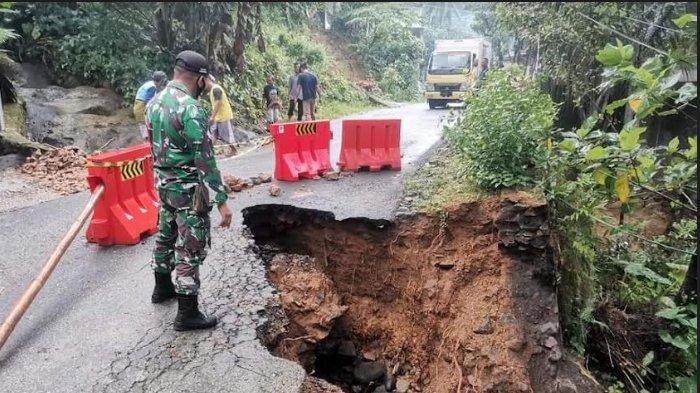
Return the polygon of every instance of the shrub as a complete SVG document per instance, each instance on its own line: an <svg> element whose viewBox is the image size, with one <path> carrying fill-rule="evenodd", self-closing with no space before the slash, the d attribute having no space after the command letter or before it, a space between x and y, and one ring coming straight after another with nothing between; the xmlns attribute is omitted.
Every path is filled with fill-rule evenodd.
<svg viewBox="0 0 700 393"><path fill-rule="evenodd" d="M543 163L544 142L548 137L555 115L555 106L549 96L541 92L535 82L525 77L523 69L514 66L498 70L492 70L476 92L475 96L467 101L467 107L456 123L447 130L448 139L463 153L468 177L479 186L491 189L532 185L539 168Z"/></svg>

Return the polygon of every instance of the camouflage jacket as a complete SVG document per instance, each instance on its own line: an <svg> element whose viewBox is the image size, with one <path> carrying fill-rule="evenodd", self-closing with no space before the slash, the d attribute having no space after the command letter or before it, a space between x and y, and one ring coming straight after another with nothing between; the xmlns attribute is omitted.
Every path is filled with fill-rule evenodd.
<svg viewBox="0 0 700 393"><path fill-rule="evenodd" d="M215 159L212 144L207 132L208 123L207 114L198 102L190 95L186 86L182 83L170 81L164 90L154 97L149 103L146 110L146 124L151 144L157 188L161 190L190 194L193 188L201 184L209 188L209 194L214 196L213 203L218 204L226 201L227 197Z"/></svg>

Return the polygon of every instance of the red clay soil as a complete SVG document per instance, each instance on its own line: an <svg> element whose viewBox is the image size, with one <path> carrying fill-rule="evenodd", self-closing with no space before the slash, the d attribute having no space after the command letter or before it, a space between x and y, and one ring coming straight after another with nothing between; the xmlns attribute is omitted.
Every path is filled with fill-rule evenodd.
<svg viewBox="0 0 700 393"><path fill-rule="evenodd" d="M533 202L516 196L515 200L492 199L448 208L439 214L413 216L379 229L360 220L339 221L324 219L301 220L278 214L277 228L296 221L294 229L278 234L277 239L285 250L315 257L300 263L298 257L279 257L271 263L269 278L281 293L281 305L291 323L279 342L298 341L311 348L329 327L329 321L337 319L336 328L348 333L364 360L382 360L397 379L410 382L410 390L435 393L470 392L536 392L597 391L596 387L563 358L555 294L550 278L540 278L542 258L523 259L499 245L499 229L496 224L506 205L534 211L526 205ZM311 362L293 351L304 351L304 345L281 345L273 353L299 361L308 366ZM309 312L308 303L320 306ZM336 314L346 308L342 316Z"/></svg>

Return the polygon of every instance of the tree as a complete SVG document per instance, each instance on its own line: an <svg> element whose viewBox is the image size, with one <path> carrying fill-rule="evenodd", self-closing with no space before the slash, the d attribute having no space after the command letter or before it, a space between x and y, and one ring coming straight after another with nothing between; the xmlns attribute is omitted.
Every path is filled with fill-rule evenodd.
<svg viewBox="0 0 700 393"><path fill-rule="evenodd" d="M602 67L593 60L598 48L609 42L611 36L615 36L634 46L636 52L643 58L654 54L647 46L658 46L663 42L667 42L675 34L672 28L666 27L662 29L653 26L670 26L670 15L678 15L693 7L691 3L669 3L665 6L654 3L539 3L498 3L491 12L480 13L479 30L483 32L493 31L513 37L515 41L516 61L533 66L539 45L541 72L547 76L550 95L558 102L563 104L561 118L571 118L570 123L579 123L591 113L601 110L609 101L626 94L623 85L612 91L599 91L595 89L601 82ZM647 45L643 46L623 38L620 34ZM519 56L519 43L522 43L523 54ZM680 47L691 45L686 41Z"/></svg>
<svg viewBox="0 0 700 393"><path fill-rule="evenodd" d="M265 46L261 28L261 3L257 2L253 3L249 2L237 2L237 19L233 46L232 57L230 63L234 65L236 70L240 73L246 70L245 46L257 38L259 50L264 53Z"/></svg>
<svg viewBox="0 0 700 393"><path fill-rule="evenodd" d="M0 89L1 101L3 104L15 102L16 98L16 91L11 81L6 76L5 67L9 66L12 61L4 50L0 50ZM0 27L0 46L3 46L7 41L17 37L17 34L11 29ZM11 12L10 3L2 2L0 5L0 14L5 14ZM4 119L1 123L4 129Z"/></svg>

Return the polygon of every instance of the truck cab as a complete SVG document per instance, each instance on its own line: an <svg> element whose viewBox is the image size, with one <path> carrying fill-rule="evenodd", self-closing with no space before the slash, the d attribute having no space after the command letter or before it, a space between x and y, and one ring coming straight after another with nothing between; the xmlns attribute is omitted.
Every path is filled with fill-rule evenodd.
<svg viewBox="0 0 700 393"><path fill-rule="evenodd" d="M479 60L484 57L490 59L491 54L490 45L483 37L457 40L436 40L435 51L431 54L428 64L424 95L431 110L437 107L446 107L448 103L462 102L474 82L474 75L478 74Z"/></svg>

